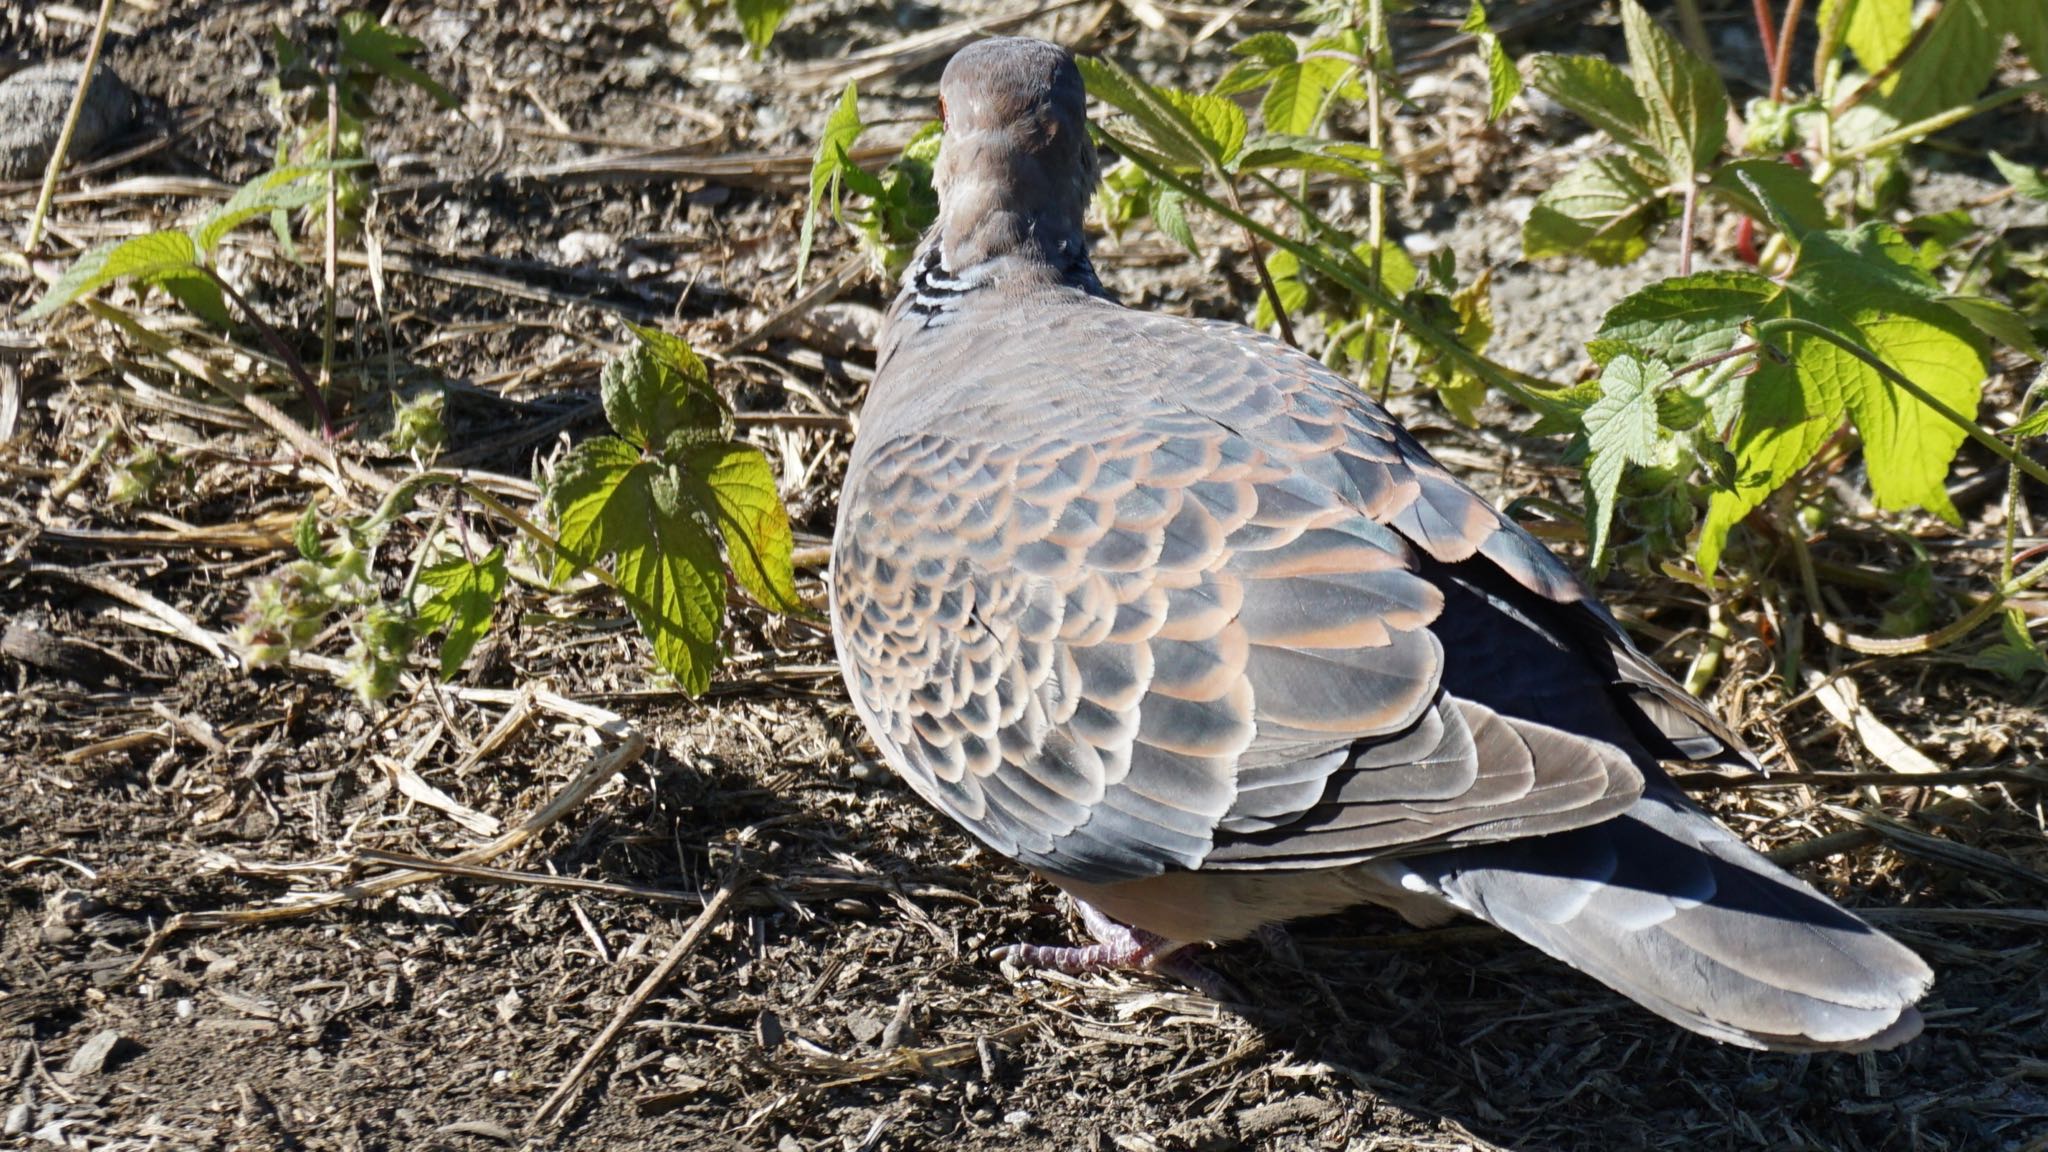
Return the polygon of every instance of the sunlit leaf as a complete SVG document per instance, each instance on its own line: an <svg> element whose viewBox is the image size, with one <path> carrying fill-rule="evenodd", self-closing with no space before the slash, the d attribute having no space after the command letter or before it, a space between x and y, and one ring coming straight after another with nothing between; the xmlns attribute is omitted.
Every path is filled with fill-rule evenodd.
<svg viewBox="0 0 2048 1152"><path fill-rule="evenodd" d="M145 279L197 267L197 251L191 237L183 231L172 230L145 234L101 246L78 258L38 301L19 318L24 321L38 320L53 313L59 308L122 279Z"/></svg>
<svg viewBox="0 0 2048 1152"><path fill-rule="evenodd" d="M801 283L813 245L819 208L828 190L832 190L836 200L836 189L850 163L846 158L846 151L856 143L865 127L859 116L856 84L849 81L828 119L814 156L810 172L810 194L802 225L794 283Z"/></svg>
<svg viewBox="0 0 2048 1152"><path fill-rule="evenodd" d="M1526 64L1530 84L1613 138L1616 142L1646 160L1656 160L1660 157L1650 138L1648 128L1649 113L1626 73L1602 57L1546 54L1528 56Z"/></svg>
<svg viewBox="0 0 2048 1152"><path fill-rule="evenodd" d="M1512 58L1507 53L1498 36L1493 33L1488 23L1486 12L1479 0L1474 0L1459 31L1474 36L1479 53L1487 68L1489 88L1489 121L1498 120L1507 110L1522 88L1522 77Z"/></svg>
<svg viewBox="0 0 2048 1152"><path fill-rule="evenodd" d="M2016 195L2029 200L2048 202L2048 180L2040 171L2010 160L1996 151L1990 151L1989 156L1990 160L2013 189Z"/></svg>
<svg viewBox="0 0 2048 1152"><path fill-rule="evenodd" d="M1913 0L1822 0L1817 13L1818 27L1829 27L1835 20L1843 20L1841 40L1855 56L1857 63L1866 73L1874 75L1889 65L1911 38Z"/></svg>
<svg viewBox="0 0 2048 1152"><path fill-rule="evenodd" d="M1666 373L1659 365L1625 352L1608 361L1600 377L1600 397L1582 415L1589 451L1586 468L1589 529L1594 567L1602 566L1621 478L1626 464L1646 465L1655 462L1660 431L1656 390Z"/></svg>
<svg viewBox="0 0 2048 1152"><path fill-rule="evenodd" d="M767 47L792 6L791 0L732 0L744 36L756 57Z"/></svg>
<svg viewBox="0 0 2048 1152"><path fill-rule="evenodd" d="M752 445L730 441L694 449L685 463L686 493L695 503L710 509L723 539L728 566L734 578L760 605L781 612L801 611L802 605L795 589L792 563L793 533L767 457Z"/></svg>
<svg viewBox="0 0 2048 1152"><path fill-rule="evenodd" d="M487 630L508 583L504 549L495 548L479 562L459 555L421 568L415 600L416 618L422 632L447 629L440 651L440 675L444 681L452 679Z"/></svg>
<svg viewBox="0 0 2048 1152"><path fill-rule="evenodd" d="M231 198L207 216L192 232L194 242L202 252L211 253L228 233L246 221L278 211L292 211L313 203L324 195L324 182L314 179L338 168L358 166L364 162L322 162L285 166L265 173L241 187Z"/></svg>
<svg viewBox="0 0 2048 1152"><path fill-rule="evenodd" d="M1727 99L1720 77L1710 62L1698 58L1662 29L1636 0L1622 0L1622 14L1633 86L1647 114L1646 133L1664 160L1666 172L1674 182L1688 181L1709 167L1726 139Z"/></svg>
<svg viewBox="0 0 2048 1152"><path fill-rule="evenodd" d="M337 24L342 53L382 76L417 87L446 109L460 109L460 100L446 87L412 64L407 58L422 51L424 46L420 41L387 28L366 12L354 11L343 13Z"/></svg>
<svg viewBox="0 0 2048 1152"><path fill-rule="evenodd" d="M1623 156L1605 155L1588 159L1541 195L1523 227L1524 258L1533 259L1551 255L1585 255L1602 264L1619 265L1634 260L1648 247L1643 230L1661 206L1664 197Z"/></svg>

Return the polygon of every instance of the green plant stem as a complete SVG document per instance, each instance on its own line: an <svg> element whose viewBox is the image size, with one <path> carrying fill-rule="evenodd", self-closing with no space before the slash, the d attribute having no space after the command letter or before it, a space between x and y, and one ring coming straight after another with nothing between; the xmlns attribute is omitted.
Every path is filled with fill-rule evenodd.
<svg viewBox="0 0 2048 1152"><path fill-rule="evenodd" d="M1892 384L1927 406L2008 464L2044 484L2048 484L2048 469L2007 444L1970 417L1957 411L1858 343L1817 323L1796 317L1785 317L1757 322L1752 329L1759 343L1769 345L1776 354L1789 359L1784 350L1769 344L1770 338L1782 333L1798 333L1828 341L1866 364Z"/></svg>
<svg viewBox="0 0 2048 1152"><path fill-rule="evenodd" d="M551 557L565 560L578 570L587 572L615 593L627 597L627 591L610 571L572 555L560 544L559 540L522 513L506 504L488 491L460 474L441 471L422 471L408 477L388 493L372 516L371 520L395 518L416 496L420 489L431 486L450 487L476 501L491 513L506 522Z"/></svg>
<svg viewBox="0 0 2048 1152"><path fill-rule="evenodd" d="M302 395L316 416L324 438L330 442L335 439L335 433L326 401L317 384L302 361L283 339L281 335L235 287L208 265L199 263L198 268L234 303L257 329L273 352L281 360L300 387Z"/></svg>
<svg viewBox="0 0 2048 1152"><path fill-rule="evenodd" d="M1249 255L1261 284L1262 291L1269 302L1283 339L1292 347L1300 347L1290 319L1267 264L1264 251L1251 231L1240 226L1245 239ZM1246 218L1234 180L1225 173L1223 186L1232 209Z"/></svg>
<svg viewBox="0 0 2048 1152"><path fill-rule="evenodd" d="M2048 79L2040 79L2005 88L1967 104L1956 107L1894 130L1871 140L1836 153L1830 158L1838 166L1841 161L1856 160L1896 145L1904 144L2035 93L2048 92Z"/></svg>
<svg viewBox="0 0 2048 1152"><path fill-rule="evenodd" d="M41 239L44 223L52 203L56 184L66 162L94 75L111 18L114 0L102 0L95 22L84 65L53 153L47 165L22 249L24 254L34 253Z"/></svg>

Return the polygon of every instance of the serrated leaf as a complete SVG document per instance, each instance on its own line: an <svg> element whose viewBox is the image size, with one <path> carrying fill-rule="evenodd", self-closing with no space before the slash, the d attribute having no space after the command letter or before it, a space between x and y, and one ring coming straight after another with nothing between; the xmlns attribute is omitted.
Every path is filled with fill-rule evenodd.
<svg viewBox="0 0 2048 1152"><path fill-rule="evenodd" d="M1859 66L1868 74L1875 75L1887 66L1911 39L1913 0L1822 0L1817 13L1817 27L1826 28L1839 19L1843 20L1841 40L1853 54Z"/></svg>
<svg viewBox="0 0 2048 1152"><path fill-rule="evenodd" d="M365 12L354 11L342 14L337 25L342 53L381 75L417 87L445 109L458 110L461 102L450 90L405 59L420 52L425 47L420 41L387 28Z"/></svg>
<svg viewBox="0 0 2048 1152"><path fill-rule="evenodd" d="M1355 142L1308 136L1283 136L1265 135L1252 140L1238 156L1233 167L1240 172L1258 170L1299 170L1325 172L1357 180L1393 184L1399 181L1399 176L1388 169L1379 150Z"/></svg>
<svg viewBox="0 0 2048 1152"><path fill-rule="evenodd" d="M194 242L201 252L210 254L227 234L246 221L278 211L293 211L311 204L324 195L324 184L309 179L343 167L361 166L362 161L301 164L272 169L241 187L232 197L204 219L192 232Z"/></svg>
<svg viewBox="0 0 2048 1152"><path fill-rule="evenodd" d="M1281 32L1270 31L1254 34L1233 45L1231 49L1232 54L1248 60L1255 60L1270 66L1277 66L1296 61L1300 53L1292 38Z"/></svg>
<svg viewBox="0 0 2048 1152"><path fill-rule="evenodd" d="M1522 88L1521 73L1497 36L1491 30L1484 7L1478 0L1474 0L1459 31L1474 36L1479 54L1487 69L1489 92L1488 121L1498 120L1507 110Z"/></svg>
<svg viewBox="0 0 2048 1152"><path fill-rule="evenodd" d="M1712 492L1700 530L1695 557L1702 573L1713 576L1730 530L1775 491L1802 470L1842 420L1843 404L1838 382L1827 376L1805 377L1786 364L1766 362L1745 380L1742 408L1729 442L1738 470L1735 487ZM1796 332L1789 342L1794 352L1810 343L1825 342Z"/></svg>
<svg viewBox="0 0 2048 1152"><path fill-rule="evenodd" d="M1589 529L1593 567L1602 568L1621 476L1627 464L1647 465L1656 461L1660 430L1656 390L1666 374L1660 366L1624 352L1610 360L1599 377L1600 396L1582 415L1589 451L1586 468Z"/></svg>
<svg viewBox="0 0 2048 1152"><path fill-rule="evenodd" d="M1763 276L1740 270L1714 271L1657 281L1623 299L1608 311L1594 340L1653 351L1677 369L1728 351L1743 337L1743 328L1779 290L1779 286Z"/></svg>
<svg viewBox="0 0 2048 1152"><path fill-rule="evenodd" d="M1524 258L1535 259L1551 255L1585 255L1604 265L1621 265L1636 259L1648 246L1642 232L1664 198L1623 156L1593 156L1541 194L1522 229Z"/></svg>
<svg viewBox="0 0 2048 1152"><path fill-rule="evenodd" d="M1720 79L1712 64L1697 57L1662 29L1636 0L1623 0L1622 15L1634 89L1647 113L1646 134L1664 160L1665 171L1673 182L1688 182L1709 167L1725 142L1728 101Z"/></svg>
<svg viewBox="0 0 2048 1152"><path fill-rule="evenodd" d="M773 38L792 6L791 0L733 0L734 10L745 38L749 44L754 56L758 58Z"/></svg>
<svg viewBox="0 0 2048 1152"><path fill-rule="evenodd" d="M715 542L698 513L685 502L675 468L641 456L630 443L614 437L600 437L576 446L558 469L546 495L564 554L555 565L557 581L579 567L593 567L609 554L623 599L652 646L656 661L692 695L706 689L719 657L725 594L724 571Z"/></svg>
<svg viewBox="0 0 2048 1152"><path fill-rule="evenodd" d="M2030 167L2010 160L1995 150L1989 153L1990 160L2019 197L2035 201L2048 202L2048 180L2039 172Z"/></svg>
<svg viewBox="0 0 2048 1152"><path fill-rule="evenodd" d="M2048 659L2030 633L2026 614L2017 609L2007 609L2001 616L2001 641L1981 650L1969 659L1972 666L1992 671L2015 683L2023 682L2027 676L2048 672Z"/></svg>
<svg viewBox="0 0 2048 1152"><path fill-rule="evenodd" d="M1213 160L1226 165L1236 158L1248 133L1248 124L1243 110L1226 98L1204 93L1193 93L1170 89L1158 89L1157 94L1182 115L1192 127Z"/></svg>
<svg viewBox="0 0 2048 1152"><path fill-rule="evenodd" d="M1332 93L1351 75L1355 66L1340 59L1318 56L1281 66L1271 73L1271 81L1261 102L1261 117L1267 132L1280 135L1307 135L1315 133L1324 120Z"/></svg>
<svg viewBox="0 0 2048 1152"><path fill-rule="evenodd" d="M731 441L694 450L685 464L686 492L696 503L709 509L724 541L727 563L734 578L761 606L783 613L803 610L795 588L792 563L793 533L767 456L751 445Z"/></svg>
<svg viewBox="0 0 2048 1152"><path fill-rule="evenodd" d="M417 587L427 593L421 598L416 591L416 618L423 633L445 628L447 632L440 649L440 676L444 682L452 679L487 630L508 583L504 548L495 548L479 562L460 556L421 568Z"/></svg>
<svg viewBox="0 0 2048 1152"><path fill-rule="evenodd" d="M810 194L800 234L797 266L793 283L801 284L813 245L820 204L828 189L834 189L850 164L845 155L866 128L859 116L856 84L849 80L828 119L816 150L810 172Z"/></svg>
<svg viewBox="0 0 2048 1152"><path fill-rule="evenodd" d="M1944 0L1919 36L1920 43L1883 86L1881 102L1885 111L1902 123L1908 123L1969 102L1989 84L2015 13L2031 8L2031 20L2040 21L2041 0Z"/></svg>
<svg viewBox="0 0 2048 1152"><path fill-rule="evenodd" d="M1911 249L1890 227L1873 223L1850 232L1810 234L1788 283L1793 314L1844 333L1952 409L1971 417L1976 413L1986 369L1981 339L1967 321L1941 304L1932 278L1910 262ZM1828 376L1835 381L1862 438L1873 498L1879 507L1894 510L1918 505L1954 523L1959 520L1943 486L1950 465L1966 434L1961 429L1837 345L1817 340L1803 343L1793 360L1802 376Z"/></svg>
<svg viewBox="0 0 2048 1152"><path fill-rule="evenodd" d="M1705 185L1706 190L1755 220L1787 230L1789 239L1795 241L1809 231L1827 228L1830 218L1819 189L1804 172L1778 160L1746 159L1719 166Z"/></svg>
<svg viewBox="0 0 2048 1152"><path fill-rule="evenodd" d="M614 430L629 443L658 455L671 458L684 446L727 438L730 434L730 415L710 383L707 369L686 342L655 329L630 324L637 341L635 347L607 362L600 376L601 397L608 421Z"/></svg>
<svg viewBox="0 0 2048 1152"><path fill-rule="evenodd" d="M1648 134L1649 113L1626 73L1609 61L1594 56L1539 53L1526 58L1529 83L1610 136L1617 143L1644 158L1654 160L1659 156Z"/></svg>
<svg viewBox="0 0 2048 1152"><path fill-rule="evenodd" d="M1121 147L1140 147L1156 156L1163 165L1182 170L1205 168L1216 157L1203 129L1197 127L1164 91L1142 82L1111 60L1084 56L1076 58L1089 94L1127 115L1139 138L1117 137ZM1212 94L1206 98L1236 108L1230 101Z"/></svg>
<svg viewBox="0 0 2048 1152"><path fill-rule="evenodd" d="M1186 216L1184 195L1177 190L1154 185L1151 190L1149 213L1154 223L1162 233L1180 245L1191 255L1199 257L1200 253L1197 242Z"/></svg>
<svg viewBox="0 0 2048 1152"><path fill-rule="evenodd" d="M197 267L197 251L189 234L173 230L146 234L101 246L81 256L20 319L25 322L41 319L67 304L122 279L143 279Z"/></svg>
<svg viewBox="0 0 2048 1152"><path fill-rule="evenodd" d="M2043 353L2024 316L2010 305L2002 301L1980 296L1943 294L1935 299L1967 320L1981 332L2036 360L2042 359Z"/></svg>

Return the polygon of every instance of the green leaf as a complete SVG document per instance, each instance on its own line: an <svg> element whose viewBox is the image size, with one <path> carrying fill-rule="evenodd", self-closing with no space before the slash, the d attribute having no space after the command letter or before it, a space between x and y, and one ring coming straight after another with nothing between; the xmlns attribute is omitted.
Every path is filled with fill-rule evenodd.
<svg viewBox="0 0 2048 1152"><path fill-rule="evenodd" d="M1384 163L1381 152L1361 143L1310 136L1284 136L1266 135L1253 139L1237 157L1233 169L1241 172L1263 169L1325 172L1357 180L1394 184L1401 178Z"/></svg>
<svg viewBox="0 0 2048 1152"><path fill-rule="evenodd" d="M494 548L481 562L458 556L422 568L419 573L415 608L417 621L423 633L446 628L446 636L440 649L440 674L443 681L451 680L488 628L508 583L504 548Z"/></svg>
<svg viewBox="0 0 2048 1152"><path fill-rule="evenodd" d="M760 605L779 612L802 611L802 603L795 589L792 563L793 533L768 459L759 449L745 443L730 442L700 447L689 456L685 465L686 493L696 505L710 509L724 542L727 562L733 577Z"/></svg>
<svg viewBox="0 0 2048 1152"><path fill-rule="evenodd" d="M2020 684L2027 676L2048 672L2048 659L2030 633L2026 614L2018 609L2007 609L2001 616L2001 641L1981 650L1969 659L1971 666L1995 672L2010 681Z"/></svg>
<svg viewBox="0 0 2048 1152"><path fill-rule="evenodd" d="M734 8L743 34L754 55L757 59L770 42L792 6L791 0L733 0Z"/></svg>
<svg viewBox="0 0 2048 1152"><path fill-rule="evenodd" d="M1625 352L1609 361L1599 377L1600 398L1585 410L1582 419L1590 452L1586 467L1589 528L1593 567L1602 568L1620 481L1626 464L1650 465L1656 461L1660 429L1656 389L1665 375L1662 367Z"/></svg>
<svg viewBox="0 0 2048 1152"><path fill-rule="evenodd" d="M410 63L406 58L420 52L424 46L420 41L394 31L379 23L366 12L352 11L343 14L337 24L342 55L351 58L377 74L417 87L444 108L458 111L461 102L450 90Z"/></svg>
<svg viewBox="0 0 2048 1152"><path fill-rule="evenodd" d="M820 204L828 189L833 189L835 202L838 182L851 164L845 155L866 128L859 116L856 84L849 81L828 119L815 153L810 173L810 195L800 235L797 267L793 283L801 284L813 243Z"/></svg>
<svg viewBox="0 0 2048 1152"><path fill-rule="evenodd" d="M607 418L613 429L632 445L670 459L680 447L710 440L722 440L730 434L729 413L709 381L708 371L686 342L654 329L633 325L637 346L606 363L600 377L601 395Z"/></svg>
<svg viewBox="0 0 2048 1152"><path fill-rule="evenodd" d="M1267 131L1278 135L1310 135L1317 131L1325 118L1332 93L1354 72L1354 65L1338 59L1320 56L1283 65L1271 72L1271 82L1261 102L1261 116Z"/></svg>
<svg viewBox="0 0 2048 1152"><path fill-rule="evenodd" d="M324 551L321 541L317 504L309 503L305 511L295 524L293 537L296 550L304 560L316 562L322 559Z"/></svg>
<svg viewBox="0 0 2048 1152"><path fill-rule="evenodd" d="M1780 289L1773 281L1752 272L1716 270L1655 282L1624 299L1609 309L1594 340L1617 342L1640 349L1653 350L1672 366L1680 368L1731 350L1743 336L1743 328Z"/></svg>
<svg viewBox="0 0 2048 1152"><path fill-rule="evenodd" d="M1870 224L1851 232L1810 234L1787 286L1793 294L1794 314L1843 332L1953 410L1975 416L1987 367L1981 341L1969 322L1942 304L1932 278L1910 262L1910 249L1888 225ZM1794 361L1802 375L1827 376L1836 382L1862 438L1873 498L1881 509L1921 506L1954 523L1960 521L1943 487L1949 466L1966 435L1964 431L1836 345L1818 340L1803 343Z"/></svg>
<svg viewBox="0 0 2048 1152"><path fill-rule="evenodd" d="M1745 159L1718 167L1704 187L1709 194L1716 196L1758 222L1785 229L1793 241L1808 232L1829 227L1829 215L1819 190L1806 173L1778 160Z"/></svg>
<svg viewBox="0 0 2048 1152"><path fill-rule="evenodd" d="M1226 98L1204 93L1192 93L1169 89L1158 89L1157 94L1184 116L1214 160L1226 165L1235 159L1247 136L1248 124L1243 110Z"/></svg>
<svg viewBox="0 0 2048 1152"><path fill-rule="evenodd" d="M1647 136L1664 160L1665 171L1674 182L1688 182L1709 167L1725 142L1728 101L1718 74L1710 63L1692 54L1661 28L1635 0L1623 0L1622 14L1634 88L1647 114Z"/></svg>
<svg viewBox="0 0 2048 1152"><path fill-rule="evenodd" d="M546 495L564 554L556 559L557 580L579 567L595 566L606 554L614 557L613 571L621 593L659 663L692 695L707 688L719 657L726 583L716 544L696 510L683 500L680 477L672 466L642 458L632 445L613 437L601 437L579 444L560 465Z"/></svg>
<svg viewBox="0 0 2048 1152"><path fill-rule="evenodd" d="M1996 151L1990 151L1989 158L2017 195L2028 200L2048 202L2048 179L2044 179L2043 174L2029 167L2010 160Z"/></svg>
<svg viewBox="0 0 2048 1152"><path fill-rule="evenodd" d="M292 211L309 205L324 196L324 183L309 179L343 167L361 166L361 160L337 163L327 162L293 165L274 169L249 182L193 229L193 240L201 252L210 254L227 234L246 221L276 211Z"/></svg>
<svg viewBox="0 0 2048 1152"><path fill-rule="evenodd" d="M207 273L196 268L174 268L139 278L140 282L161 288L189 312L208 324L224 332L232 329L233 321L220 285Z"/></svg>
<svg viewBox="0 0 2048 1152"><path fill-rule="evenodd" d="M1837 19L1847 20L1842 27L1841 40L1854 55L1858 64L1866 73L1874 75L1887 66L1911 39L1913 0L1822 0L1817 13L1817 25L1824 29Z"/></svg>
<svg viewBox="0 0 2048 1152"><path fill-rule="evenodd" d="M1541 195L1522 229L1524 258L1535 259L1551 255L1585 255L1604 265L1621 265L1636 259L1648 246L1642 232L1663 198L1624 156L1605 155L1588 159Z"/></svg>
<svg viewBox="0 0 2048 1152"><path fill-rule="evenodd" d="M1459 31L1475 36L1479 53L1487 68L1489 87L1489 121L1498 120L1506 111L1521 90L1522 77L1513 60L1507 53L1498 36L1491 31L1481 0L1474 0Z"/></svg>
<svg viewBox="0 0 2048 1152"><path fill-rule="evenodd" d="M1729 445L1735 457L1738 472L1735 487L1713 492L1701 528L1695 557L1702 573L1713 576L1730 530L1776 490L1801 471L1842 421L1843 401L1838 381L1828 376L1804 376L1785 364L1765 362L1745 381L1743 402ZM1795 332L1788 341L1796 357L1801 348L1824 341Z"/></svg>
<svg viewBox="0 0 2048 1152"><path fill-rule="evenodd" d="M1228 137L1234 124L1242 122L1242 113L1232 102L1212 94L1200 97L1189 93L1176 93L1146 84L1113 62L1102 58L1084 56L1075 58L1091 95L1130 117L1143 139L1119 138L1123 147L1140 147L1155 154L1161 164L1180 170L1201 169L1218 160L1217 141ZM1190 110L1198 99L1213 102L1202 106L1201 115L1214 121L1206 127L1198 126L1190 117ZM1234 119L1218 105L1226 105L1237 113ZM1244 137L1240 132L1236 138L1240 145Z"/></svg>
<svg viewBox="0 0 2048 1152"><path fill-rule="evenodd" d="M1980 296L1943 294L1936 300L1963 317L1984 334L2002 342L2036 360L2042 359L2043 353L2024 316L2006 302Z"/></svg>
<svg viewBox="0 0 2048 1152"><path fill-rule="evenodd" d="M1186 216L1184 195L1176 190L1152 185L1149 213L1154 223L1162 233L1180 245L1191 255L1199 257L1200 253L1197 242Z"/></svg>
<svg viewBox="0 0 2048 1152"><path fill-rule="evenodd" d="M61 307L121 279L142 279L198 267L196 250L192 239L186 232L173 230L146 234L101 246L80 257L20 319L26 321L42 319Z"/></svg>
<svg viewBox="0 0 2048 1152"><path fill-rule="evenodd" d="M1299 260L1294 254L1283 249L1275 249L1267 257L1267 270L1274 283L1281 305L1289 315L1297 314L1308 305L1309 289L1300 277ZM1262 292L1258 295L1252 325L1262 331L1270 329L1278 320L1270 295Z"/></svg>
<svg viewBox="0 0 2048 1152"><path fill-rule="evenodd" d="M1528 80L1533 86L1604 132L1621 145L1647 160L1656 160L1659 155L1650 141L1648 126L1649 113L1626 73L1604 58L1581 55L1560 55L1543 53L1527 57Z"/></svg>
<svg viewBox="0 0 2048 1152"><path fill-rule="evenodd" d="M1910 123L1942 111L1968 103L1986 88L1993 74L2008 30L2024 9L2034 22L2040 20L2040 0L1943 0L1913 52L1883 86L1881 102L1885 111L1903 123Z"/></svg>

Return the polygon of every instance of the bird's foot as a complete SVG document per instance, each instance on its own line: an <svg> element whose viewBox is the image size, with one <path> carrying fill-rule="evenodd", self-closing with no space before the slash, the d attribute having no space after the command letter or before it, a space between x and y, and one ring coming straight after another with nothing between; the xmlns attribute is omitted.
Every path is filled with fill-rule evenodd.
<svg viewBox="0 0 2048 1152"><path fill-rule="evenodd" d="M1009 944L993 951L998 958L1033 967L1050 968L1073 975L1119 970L1135 970L1154 973L1181 981L1215 1000L1240 1001L1243 995L1225 979L1187 954L1198 945L1171 940L1147 931L1122 924L1077 898L1075 903L1088 930L1098 943L1090 945L1067 945Z"/></svg>

